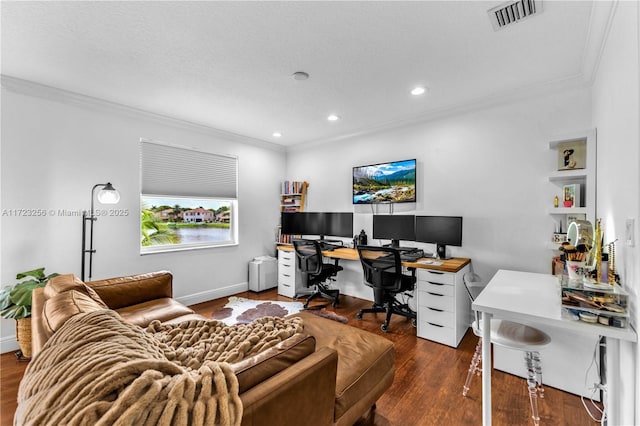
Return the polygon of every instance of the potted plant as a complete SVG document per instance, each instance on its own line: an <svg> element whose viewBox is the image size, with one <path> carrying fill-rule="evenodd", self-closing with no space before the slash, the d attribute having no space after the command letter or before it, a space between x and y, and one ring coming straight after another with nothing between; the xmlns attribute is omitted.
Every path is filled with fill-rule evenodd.
<svg viewBox="0 0 640 426"><path fill-rule="evenodd" d="M46 276L44 272L45 268L43 267L34 270L18 273L15 279L20 280L26 278L30 279L19 282L11 286L7 286L0 290L0 316L4 318L16 320L16 338L20 346L21 355L27 358L31 358L31 316L32 294L33 289L45 286L49 279L60 274L54 273Z"/></svg>

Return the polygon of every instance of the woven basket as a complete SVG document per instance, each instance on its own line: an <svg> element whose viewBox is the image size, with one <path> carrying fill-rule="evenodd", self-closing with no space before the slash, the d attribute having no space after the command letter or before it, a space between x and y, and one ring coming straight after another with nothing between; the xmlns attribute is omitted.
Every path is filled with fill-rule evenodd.
<svg viewBox="0 0 640 426"><path fill-rule="evenodd" d="M31 358L32 354L32 342L31 321L31 317L16 320L16 338L20 347L23 357L27 358Z"/></svg>

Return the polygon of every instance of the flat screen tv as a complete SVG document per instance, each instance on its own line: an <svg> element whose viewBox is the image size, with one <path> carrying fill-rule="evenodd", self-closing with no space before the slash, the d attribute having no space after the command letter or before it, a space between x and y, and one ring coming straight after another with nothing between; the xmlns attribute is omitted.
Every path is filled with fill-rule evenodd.
<svg viewBox="0 0 640 426"><path fill-rule="evenodd" d="M416 202L416 159L407 160L383 163L354 167L352 177L353 199L353 204L397 203L404 202Z"/></svg>

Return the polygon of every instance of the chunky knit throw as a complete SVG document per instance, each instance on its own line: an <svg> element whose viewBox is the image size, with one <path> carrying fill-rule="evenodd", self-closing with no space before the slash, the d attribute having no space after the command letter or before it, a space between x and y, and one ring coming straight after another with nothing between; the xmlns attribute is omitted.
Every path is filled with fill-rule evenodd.
<svg viewBox="0 0 640 426"><path fill-rule="evenodd" d="M103 310L77 315L68 320L51 338L26 370L18 392L18 408L13 422L20 425L239 425L242 417L242 404L238 394L238 383L230 364L274 345L302 330L302 320L298 318L261 318L249 324L230 326L216 320L197 320L166 326L154 320L146 330L125 322L113 311Z"/></svg>

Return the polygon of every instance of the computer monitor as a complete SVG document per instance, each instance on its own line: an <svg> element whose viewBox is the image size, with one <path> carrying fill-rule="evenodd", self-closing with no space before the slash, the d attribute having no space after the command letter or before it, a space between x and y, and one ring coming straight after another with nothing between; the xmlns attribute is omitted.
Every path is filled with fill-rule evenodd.
<svg viewBox="0 0 640 426"><path fill-rule="evenodd" d="M411 241L415 241L415 215L373 215L373 239L387 239L391 240L390 247L400 247L400 240Z"/></svg>
<svg viewBox="0 0 640 426"><path fill-rule="evenodd" d="M341 212L324 212L324 231L323 235L337 237L353 237L353 213Z"/></svg>
<svg viewBox="0 0 640 426"><path fill-rule="evenodd" d="M281 217L281 230L282 234L295 235L324 235L324 224L325 220L323 214L319 212L282 212Z"/></svg>
<svg viewBox="0 0 640 426"><path fill-rule="evenodd" d="M462 217L456 216L416 216L415 221L415 240L419 242L431 243L436 244L436 250L439 258L446 259L446 245L457 246L462 246Z"/></svg>

